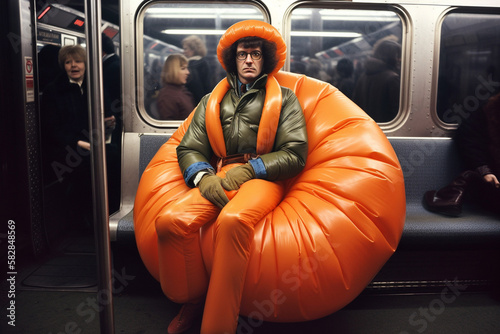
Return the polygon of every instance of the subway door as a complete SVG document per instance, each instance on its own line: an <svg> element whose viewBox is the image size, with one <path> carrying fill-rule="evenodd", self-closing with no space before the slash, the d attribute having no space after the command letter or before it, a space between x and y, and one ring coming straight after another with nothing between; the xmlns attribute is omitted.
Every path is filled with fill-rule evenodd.
<svg viewBox="0 0 500 334"><path fill-rule="evenodd" d="M0 241L2 245L2 257L7 255L6 249L16 251L8 254L15 256L15 262L10 262L9 271L16 271L25 259L31 259L44 253L47 247L43 223L39 135L39 122L37 102L34 47L34 1L24 0L5 0L2 4L0 23L2 31L1 47L2 53L0 81L0 127L1 157L0 201L2 206L0 211L2 231L0 231Z"/></svg>

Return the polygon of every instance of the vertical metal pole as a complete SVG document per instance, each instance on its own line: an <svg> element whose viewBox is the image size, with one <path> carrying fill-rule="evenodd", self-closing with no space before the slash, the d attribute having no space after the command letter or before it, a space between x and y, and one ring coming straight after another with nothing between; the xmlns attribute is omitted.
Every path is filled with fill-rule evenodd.
<svg viewBox="0 0 500 334"><path fill-rule="evenodd" d="M86 22L85 27L88 60L87 65L87 80L89 96L89 117L91 136L91 147L93 194L94 226L96 242L98 273L99 280L97 298L102 311L100 313L100 334L114 334L113 300L112 289L112 272L110 242L106 170L105 142L104 129L104 115L102 85L101 17L100 0L85 0L85 6Z"/></svg>

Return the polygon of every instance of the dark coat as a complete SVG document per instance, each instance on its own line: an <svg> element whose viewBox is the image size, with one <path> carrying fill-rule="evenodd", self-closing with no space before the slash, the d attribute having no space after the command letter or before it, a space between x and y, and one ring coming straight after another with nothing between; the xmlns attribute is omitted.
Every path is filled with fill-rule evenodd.
<svg viewBox="0 0 500 334"><path fill-rule="evenodd" d="M212 75L209 64L205 58L189 58L188 68L190 73L186 87L193 95L195 104L198 104L202 97L211 92L212 88Z"/></svg>
<svg viewBox="0 0 500 334"><path fill-rule="evenodd" d="M66 73L62 73L46 87L41 97L41 109L40 113L41 125L42 158L44 182L47 185L57 180L64 189L57 201L64 207L64 203L71 204L71 210L67 213L70 221L79 227L91 226L92 198L90 152L76 145L79 140L89 142L89 124L86 80L84 79L81 88L78 84L70 82Z"/></svg>
<svg viewBox="0 0 500 334"><path fill-rule="evenodd" d="M167 84L160 90L157 101L157 109L161 120L183 120L188 117L190 113L194 110L195 106L193 99L193 95L182 85Z"/></svg>
<svg viewBox="0 0 500 334"><path fill-rule="evenodd" d="M492 163L492 167L493 171L498 178L500 175L500 93L490 99L488 105L484 108L486 117L488 121L489 147L489 151L491 155Z"/></svg>
<svg viewBox="0 0 500 334"><path fill-rule="evenodd" d="M105 116L108 117L115 114L115 117L121 116L121 80L120 59L118 55L114 54L108 58L103 62L103 84L104 100Z"/></svg>
<svg viewBox="0 0 500 334"><path fill-rule="evenodd" d="M48 85L41 96L41 117L43 154L45 163L51 165L55 162L68 166L67 160L68 154L79 153L82 149L77 146L78 140L89 141L89 124L87 94L87 86L85 78L81 87L77 84L70 82L66 73L63 73Z"/></svg>
<svg viewBox="0 0 500 334"><path fill-rule="evenodd" d="M476 170L483 175L492 173L500 178L500 94L490 99L488 103L482 109L471 113L462 123L457 131L455 139L460 149L466 168Z"/></svg>
<svg viewBox="0 0 500 334"><path fill-rule="evenodd" d="M80 88L78 84L70 83L67 74L63 73L47 86L41 97L40 105L42 154L44 176L46 182L67 180L73 196L80 199L82 211L88 211L91 206L91 173L90 152L76 145L79 140L90 142L88 97L86 78ZM119 151L116 145L106 144L106 156L108 180L108 189L110 212L116 209L119 203L120 161Z"/></svg>
<svg viewBox="0 0 500 334"><path fill-rule="evenodd" d="M120 56L113 54L103 62L103 91L104 109L105 117L115 116L116 124L114 131L113 129L112 140L113 148L118 155L121 150L121 135L123 124L121 92L121 67Z"/></svg>
<svg viewBox="0 0 500 334"><path fill-rule="evenodd" d="M348 77L349 78L341 78L336 85L336 89L337 88L345 95L349 98L352 99L353 93L355 86L354 80L352 78Z"/></svg>
<svg viewBox="0 0 500 334"><path fill-rule="evenodd" d="M470 113L468 117L464 119L456 133L455 139L457 143L464 162L467 169L475 171L479 175L483 176L489 174L494 174L499 180L500 176L500 94L490 99L487 105L481 109ZM471 179L467 185L467 190L470 194L469 199L485 209L500 214L500 188L493 187L491 183L484 182L483 178Z"/></svg>
<svg viewBox="0 0 500 334"><path fill-rule="evenodd" d="M356 85L353 95L353 101L359 106L371 117L378 122L387 122L395 118L399 109L400 81L400 77L398 73L388 65L381 60L376 58L368 58L365 67L366 70L359 79Z"/></svg>

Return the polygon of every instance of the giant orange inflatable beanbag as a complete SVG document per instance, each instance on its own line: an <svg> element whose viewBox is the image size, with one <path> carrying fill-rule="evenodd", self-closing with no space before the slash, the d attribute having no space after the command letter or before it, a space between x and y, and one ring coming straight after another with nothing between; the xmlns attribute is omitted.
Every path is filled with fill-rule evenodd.
<svg viewBox="0 0 500 334"><path fill-rule="evenodd" d="M298 176L286 181L286 195L275 209L255 225L255 233L247 271L240 313L260 320L285 322L311 320L333 313L346 305L359 295L394 252L402 233L405 215L405 199L403 175L396 155L385 135L371 118L333 86L305 76L279 71L273 75L280 84L293 90L301 103L307 124L309 151L305 168ZM164 206L189 190L183 179L176 157L176 149L191 121L192 114L159 150L143 173L137 192L134 210L134 220L137 245L145 265L151 274L159 281L158 247L155 221ZM207 272L210 273L213 257L213 225L205 225L200 232L200 240Z"/></svg>

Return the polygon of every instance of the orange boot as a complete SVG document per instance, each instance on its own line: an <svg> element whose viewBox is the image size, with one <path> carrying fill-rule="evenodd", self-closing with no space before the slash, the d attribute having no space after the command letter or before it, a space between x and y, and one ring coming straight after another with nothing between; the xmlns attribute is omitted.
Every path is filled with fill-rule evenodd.
<svg viewBox="0 0 500 334"><path fill-rule="evenodd" d="M168 334L177 334L182 333L186 331L192 327L197 319L200 318L203 312L203 301L192 303L187 303L182 306L177 316L173 319L168 327Z"/></svg>

